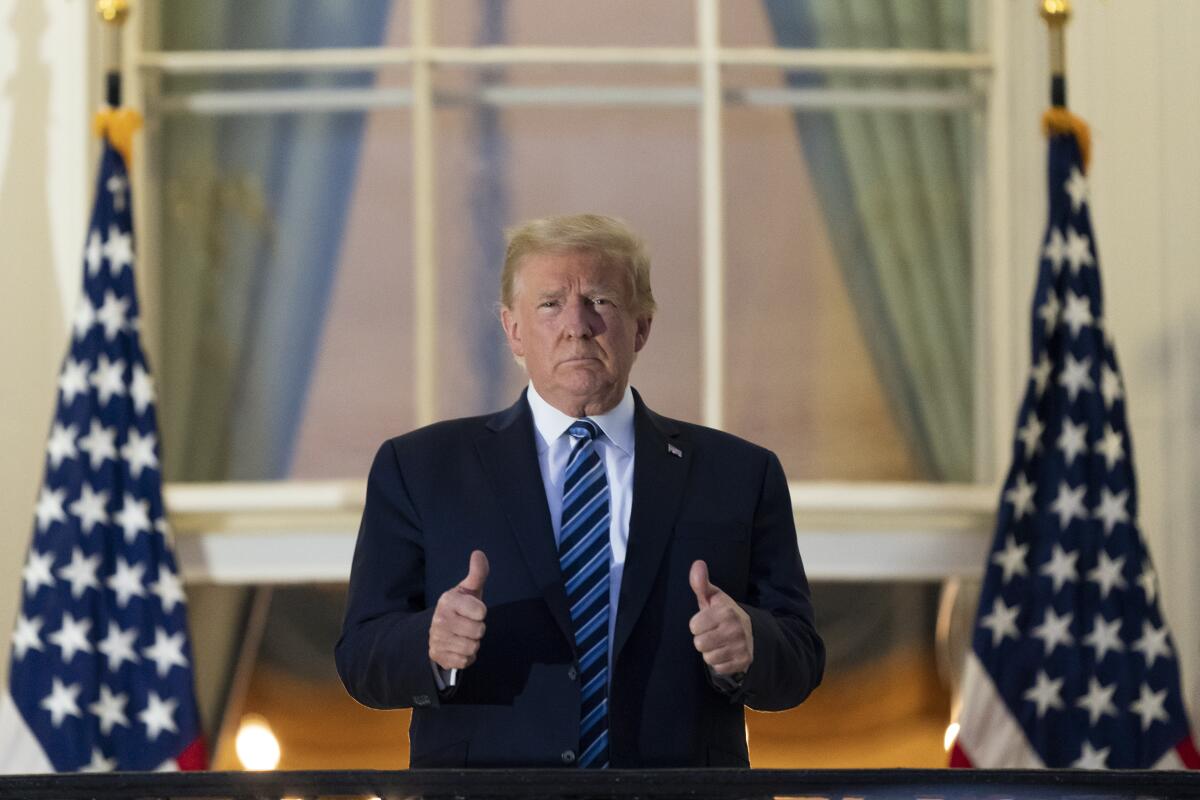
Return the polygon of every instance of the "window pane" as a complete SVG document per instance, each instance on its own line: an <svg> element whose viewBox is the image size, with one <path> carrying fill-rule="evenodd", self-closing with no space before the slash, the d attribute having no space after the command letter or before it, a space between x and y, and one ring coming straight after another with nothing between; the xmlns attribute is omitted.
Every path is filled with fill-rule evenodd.
<svg viewBox="0 0 1200 800"><path fill-rule="evenodd" d="M439 347L440 357L439 417L488 412L511 403L527 379L508 353L495 311L504 247L502 229L525 219L553 214L593 211L623 217L644 237L652 256L652 276L660 308L649 343L634 369L632 381L652 406L665 413L697 420L699 413L698 269L697 128L692 109L491 107L445 107L437 112L438 181Z"/></svg>
<svg viewBox="0 0 1200 800"><path fill-rule="evenodd" d="M727 423L732 431L777 448L792 480L971 480L973 443L972 336L971 97L962 78L908 79L784 80L771 70L732 70L730 84L743 95L725 109L727 301ZM948 108L828 110L826 91L844 101L871 95L875 102L901 105L921 91ZM818 106L799 109L754 103L754 93L773 87L794 92Z"/></svg>
<svg viewBox="0 0 1200 800"><path fill-rule="evenodd" d="M720 34L723 45L740 47L816 47L879 49L970 50L972 16L979 0L765 0L758 2L723 0L720 11Z"/></svg>
<svg viewBox="0 0 1200 800"><path fill-rule="evenodd" d="M155 47L164 50L216 50L366 47L386 44L400 46L408 44L409 0L205 0L201 2L179 2L175 0L145 0L145 16L158 35Z"/></svg>
<svg viewBox="0 0 1200 800"><path fill-rule="evenodd" d="M363 474L377 445L386 436L413 425L411 372L410 157L408 112L388 111L375 113L259 115L224 117L168 116L161 132L163 309L162 402L164 444L171 480L268 479L287 477L349 477Z"/></svg>
<svg viewBox="0 0 1200 800"><path fill-rule="evenodd" d="M436 4L436 43L459 46L501 43L532 46L690 46L695 42L694 0L608 0L598 3L593 0L439 0Z"/></svg>

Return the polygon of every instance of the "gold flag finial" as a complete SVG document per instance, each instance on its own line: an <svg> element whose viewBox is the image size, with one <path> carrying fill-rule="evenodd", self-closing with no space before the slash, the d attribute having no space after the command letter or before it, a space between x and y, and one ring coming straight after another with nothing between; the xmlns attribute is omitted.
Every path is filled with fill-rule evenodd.
<svg viewBox="0 0 1200 800"><path fill-rule="evenodd" d="M1070 0L1040 0L1040 13L1043 19L1050 25L1060 25L1065 23L1071 18L1071 5Z"/></svg>
<svg viewBox="0 0 1200 800"><path fill-rule="evenodd" d="M128 16L129 12L129 0L97 0L96 9L99 16L104 22L119 25L123 23Z"/></svg>

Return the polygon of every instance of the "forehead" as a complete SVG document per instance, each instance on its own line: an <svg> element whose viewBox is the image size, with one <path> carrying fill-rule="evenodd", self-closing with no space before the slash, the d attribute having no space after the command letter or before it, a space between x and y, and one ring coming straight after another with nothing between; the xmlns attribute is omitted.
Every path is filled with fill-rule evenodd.
<svg viewBox="0 0 1200 800"><path fill-rule="evenodd" d="M549 292L575 288L627 289L626 273L620 266L609 263L596 252L575 250L533 253L526 256L521 260L516 276L518 288L523 287L535 292Z"/></svg>

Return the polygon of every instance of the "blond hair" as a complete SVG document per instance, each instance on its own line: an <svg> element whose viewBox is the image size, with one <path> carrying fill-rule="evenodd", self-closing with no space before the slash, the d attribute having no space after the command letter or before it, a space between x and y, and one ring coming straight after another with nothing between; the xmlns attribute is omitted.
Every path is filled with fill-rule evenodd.
<svg viewBox="0 0 1200 800"><path fill-rule="evenodd" d="M622 267L629 277L633 312L640 317L652 317L656 308L650 282L650 260L642 241L625 222L616 218L594 214L577 214L541 218L525 222L506 231L507 247L501 278L500 303L507 308L513 307L518 272L524 257L535 254L578 251L594 254L605 264Z"/></svg>

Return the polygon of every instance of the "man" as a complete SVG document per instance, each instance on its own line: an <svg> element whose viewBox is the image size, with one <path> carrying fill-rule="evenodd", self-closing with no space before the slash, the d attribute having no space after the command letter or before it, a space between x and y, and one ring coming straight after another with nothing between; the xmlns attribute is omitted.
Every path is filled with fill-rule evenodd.
<svg viewBox="0 0 1200 800"><path fill-rule="evenodd" d="M724 433L658 416L627 383L634 360L649 338L655 305L649 282L649 261L638 238L619 221L594 214L533 220L511 232L501 283L501 320L511 351L528 372L531 385L512 407L495 415L439 423L385 442L374 460L353 564L343 633L335 651L339 672L351 696L373 708L414 707L410 735L413 767L510 766L658 767L749 766L742 707L777 711L799 704L821 680L825 650L815 628L784 472L774 454Z"/></svg>

